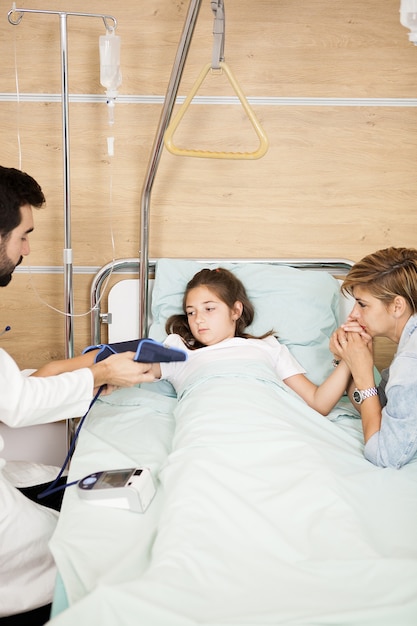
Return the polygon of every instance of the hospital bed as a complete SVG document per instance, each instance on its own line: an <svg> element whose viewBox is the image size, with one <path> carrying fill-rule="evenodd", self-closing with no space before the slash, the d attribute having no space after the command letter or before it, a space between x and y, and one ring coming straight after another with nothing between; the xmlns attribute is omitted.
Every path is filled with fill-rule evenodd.
<svg viewBox="0 0 417 626"><path fill-rule="evenodd" d="M98 625L189 626L193 624L226 625L414 626L417 622L417 466L415 460L400 470L378 468L364 459L360 417L346 397L325 418L265 372L244 362L220 364L199 373L178 400L166 380L118 391L97 400L81 429L69 472L69 483L97 471L131 467L149 467L156 484L156 495L144 514L108 506L95 506L79 497L76 484L66 489L61 515L51 546L59 571L51 623L57 626ZM252 333L259 334L273 328L317 384L330 373L332 357L328 349L329 336L352 305L341 296L339 279L352 265L344 260L215 260L160 259L150 262L148 335L161 342L166 318L179 310L186 282L201 266L224 266L235 272L245 285L256 310ZM122 341L137 333L138 282L130 279L117 284L108 295L108 312L102 313L102 299L94 294L95 309L92 324L92 343L98 343L97 330L109 341ZM103 271L94 281L93 290L103 283Z"/></svg>

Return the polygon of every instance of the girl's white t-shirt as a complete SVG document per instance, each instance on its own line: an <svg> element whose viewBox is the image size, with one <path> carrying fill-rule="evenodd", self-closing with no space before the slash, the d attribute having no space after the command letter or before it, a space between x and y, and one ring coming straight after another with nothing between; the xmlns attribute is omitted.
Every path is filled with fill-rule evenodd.
<svg viewBox="0 0 417 626"><path fill-rule="evenodd" d="M274 370L279 379L283 380L297 374L305 374L305 370L292 355L286 346L282 344L273 336L269 336L263 339L258 339L234 337L212 345L193 350L188 349L184 344L180 336L172 333L164 342L166 346L184 350L188 356L187 361L177 362L161 363L161 378L169 381L177 391L186 379L198 368L206 364L210 364L224 360L238 359L253 360L263 362Z"/></svg>

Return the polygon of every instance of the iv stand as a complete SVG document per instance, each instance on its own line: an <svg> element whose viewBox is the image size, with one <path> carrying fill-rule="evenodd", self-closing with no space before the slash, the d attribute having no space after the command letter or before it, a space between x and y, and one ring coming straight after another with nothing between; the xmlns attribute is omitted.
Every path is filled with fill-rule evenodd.
<svg viewBox="0 0 417 626"><path fill-rule="evenodd" d="M8 21L14 26L19 25L25 13L31 13L59 15L60 23L61 69L62 120L63 164L64 219L64 256L63 260L64 270L65 343L65 358L72 358L74 354L73 309L73 264L71 242L71 210L70 187L70 157L69 124L68 72L67 43L67 16L88 17L102 18L107 32L113 32L117 27L117 19L110 15L73 12L16 8L14 2L12 10L8 12Z"/></svg>
<svg viewBox="0 0 417 626"><path fill-rule="evenodd" d="M65 338L65 358L72 358L74 354L73 303L73 266L71 242L71 212L70 189L70 157L69 126L68 69L67 49L68 45L67 36L67 19L68 15L80 17L95 17L103 19L106 31L111 32L117 28L117 19L110 15L61 11L35 10L20 8L16 8L13 2L13 8L8 14L8 21L14 26L19 25L25 13L34 13L59 15L60 23L61 70L62 120L63 164L64 226L64 253L63 258L64 276ZM70 449L76 431L76 419L68 419L67 424L67 442Z"/></svg>

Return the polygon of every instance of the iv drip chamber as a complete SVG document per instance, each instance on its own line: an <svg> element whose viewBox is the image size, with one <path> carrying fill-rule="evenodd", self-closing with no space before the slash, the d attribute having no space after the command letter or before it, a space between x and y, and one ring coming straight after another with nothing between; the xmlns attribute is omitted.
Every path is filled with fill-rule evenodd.
<svg viewBox="0 0 417 626"><path fill-rule="evenodd" d="M100 67L100 84L107 89L106 94L110 97L116 97L118 87L120 86L122 79L120 68L120 36L114 34L114 30L110 33L107 33L99 37Z"/></svg>

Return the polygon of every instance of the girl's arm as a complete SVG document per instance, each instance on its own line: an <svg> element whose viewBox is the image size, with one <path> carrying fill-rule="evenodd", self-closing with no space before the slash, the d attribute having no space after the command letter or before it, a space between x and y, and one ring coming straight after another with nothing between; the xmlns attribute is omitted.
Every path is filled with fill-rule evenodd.
<svg viewBox="0 0 417 626"><path fill-rule="evenodd" d="M304 399L308 405L324 415L328 414L346 390L352 401L353 388L365 389L375 386L373 372L373 356L372 339L354 319L348 318L347 322L334 332L330 340L329 349L340 362L333 373L318 387L302 375L296 375L283 381ZM374 433L378 420L377 416L375 421L365 418L367 426L366 431L368 438ZM346 349L349 338L355 338L356 355L353 360L352 350L349 354ZM359 378L352 377L353 371L358 375L359 364L361 364L363 377ZM359 386L364 380L369 378L370 384L366 386ZM350 360L348 354L352 355Z"/></svg>
<svg viewBox="0 0 417 626"><path fill-rule="evenodd" d="M307 377L302 374L297 374L284 380L285 383L302 398L311 407L322 414L327 415L338 402L347 388L351 380L350 368L342 361L322 384L318 386L311 382Z"/></svg>

